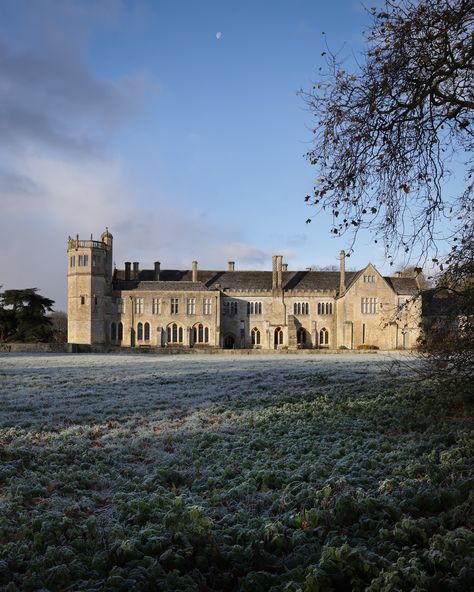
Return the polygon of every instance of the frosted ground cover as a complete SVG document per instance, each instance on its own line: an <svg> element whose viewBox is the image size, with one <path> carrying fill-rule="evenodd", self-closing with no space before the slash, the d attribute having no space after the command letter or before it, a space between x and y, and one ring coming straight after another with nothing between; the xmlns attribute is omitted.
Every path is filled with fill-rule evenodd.
<svg viewBox="0 0 474 592"><path fill-rule="evenodd" d="M435 397L431 385L417 383L411 369L417 361L395 355L247 356L29 355L0 355L0 586L8 590L304 590L468 590L474 583L472 424L471 412L461 400Z"/></svg>

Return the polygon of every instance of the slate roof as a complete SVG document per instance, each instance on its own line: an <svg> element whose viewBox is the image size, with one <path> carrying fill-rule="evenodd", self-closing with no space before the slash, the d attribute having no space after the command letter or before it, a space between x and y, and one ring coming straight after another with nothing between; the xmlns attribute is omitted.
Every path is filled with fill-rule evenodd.
<svg viewBox="0 0 474 592"><path fill-rule="evenodd" d="M211 288L206 287L206 285L201 282L183 281L160 281L138 280L140 281L132 280L128 281L114 279L114 290L134 290L136 289L142 291L207 291Z"/></svg>
<svg viewBox="0 0 474 592"><path fill-rule="evenodd" d="M415 295L419 293L419 288L415 279L416 278L398 277L386 277L384 278L394 290L398 294L411 295Z"/></svg>
<svg viewBox="0 0 474 592"><path fill-rule="evenodd" d="M140 270L138 280L125 281L125 270L115 270L114 279L114 290L130 290L134 289L147 290L191 291L220 289L230 291L234 290L253 291L272 291L272 271L222 271L198 270L198 282L192 283L192 270L160 270L160 281L154 281L154 270ZM287 271L282 273L283 287L285 291L291 290L306 291L332 291L337 292L339 288L339 271ZM397 294L416 294L418 289L414 278L384 277ZM346 272L346 286L350 286L361 272Z"/></svg>

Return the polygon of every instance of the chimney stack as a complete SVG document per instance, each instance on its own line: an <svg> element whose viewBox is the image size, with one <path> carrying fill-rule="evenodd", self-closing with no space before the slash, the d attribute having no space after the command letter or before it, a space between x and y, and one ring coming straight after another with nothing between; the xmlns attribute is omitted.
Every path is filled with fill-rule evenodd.
<svg viewBox="0 0 474 592"><path fill-rule="evenodd" d="M277 287L277 256L272 256L272 288L274 291Z"/></svg>
<svg viewBox="0 0 474 592"><path fill-rule="evenodd" d="M125 280L128 281L131 279L131 262L125 262Z"/></svg>
<svg viewBox="0 0 474 592"><path fill-rule="evenodd" d="M228 264L228 271L235 271L235 262L233 261L229 261Z"/></svg>
<svg viewBox="0 0 474 592"><path fill-rule="evenodd" d="M282 271L284 272L288 271L288 265L289 264L285 263L283 264L282 265Z"/></svg>
<svg viewBox="0 0 474 592"><path fill-rule="evenodd" d="M278 256L277 257L277 288L280 289L282 288L282 256L280 255Z"/></svg>
<svg viewBox="0 0 474 592"><path fill-rule="evenodd" d="M197 276L198 267L198 263L197 261L193 261L192 264L192 282L196 282L198 281Z"/></svg>
<svg viewBox="0 0 474 592"><path fill-rule="evenodd" d="M154 262L154 279L155 281L159 281L160 279L160 263L161 262L158 261Z"/></svg>
<svg viewBox="0 0 474 592"><path fill-rule="evenodd" d="M138 279L139 275L139 262L133 262L133 279Z"/></svg>
<svg viewBox="0 0 474 592"><path fill-rule="evenodd" d="M340 277L339 294L342 294L345 290L345 251L341 249L340 254Z"/></svg>

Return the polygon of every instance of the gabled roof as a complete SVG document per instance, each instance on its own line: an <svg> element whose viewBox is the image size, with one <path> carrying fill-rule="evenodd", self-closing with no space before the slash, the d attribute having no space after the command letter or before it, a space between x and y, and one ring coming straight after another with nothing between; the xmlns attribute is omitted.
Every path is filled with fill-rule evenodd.
<svg viewBox="0 0 474 592"><path fill-rule="evenodd" d="M375 266L370 263L364 268L351 274L346 272L346 288L345 292L347 292L364 273L368 267L372 267L375 271L388 285L395 293L406 295L417 295L420 291L417 283L415 277L404 277L382 276Z"/></svg>
<svg viewBox="0 0 474 592"><path fill-rule="evenodd" d="M364 272L366 268L363 269L352 273L352 276L350 276L350 272L346 272L345 277L345 289L344 293L346 293Z"/></svg>

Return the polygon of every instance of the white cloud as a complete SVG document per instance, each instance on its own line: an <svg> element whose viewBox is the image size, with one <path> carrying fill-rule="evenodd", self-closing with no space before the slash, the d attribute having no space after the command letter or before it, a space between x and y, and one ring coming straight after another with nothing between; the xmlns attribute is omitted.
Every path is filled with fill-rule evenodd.
<svg viewBox="0 0 474 592"><path fill-rule="evenodd" d="M147 9L138 2L131 8L121 0L105 0L99 3L77 0L61 3L45 0L32 3L25 0L5 1L0 10L16 14L17 26L13 35L0 20L0 164L0 284L7 288L38 287L44 295L56 300L58 308L66 308L66 243L68 234L89 238L91 232L97 237L107 225L116 238L114 249L117 266L121 267L124 260L139 260L143 267L159 259L164 266L189 268L191 260L198 259L201 267L223 269L228 258L244 266L262 268L271 260L271 254L239 239L242 232L230 223L223 224L189 204L189 196L181 203L179 198L159 195L155 197L153 210L142 205L144 201L129 179L126 165L116 155L110 138L143 116L146 102L159 93L158 84L147 72L131 71L113 79L102 78L93 73L86 58L91 31L95 26L110 27L125 24L135 26L147 21Z"/></svg>

